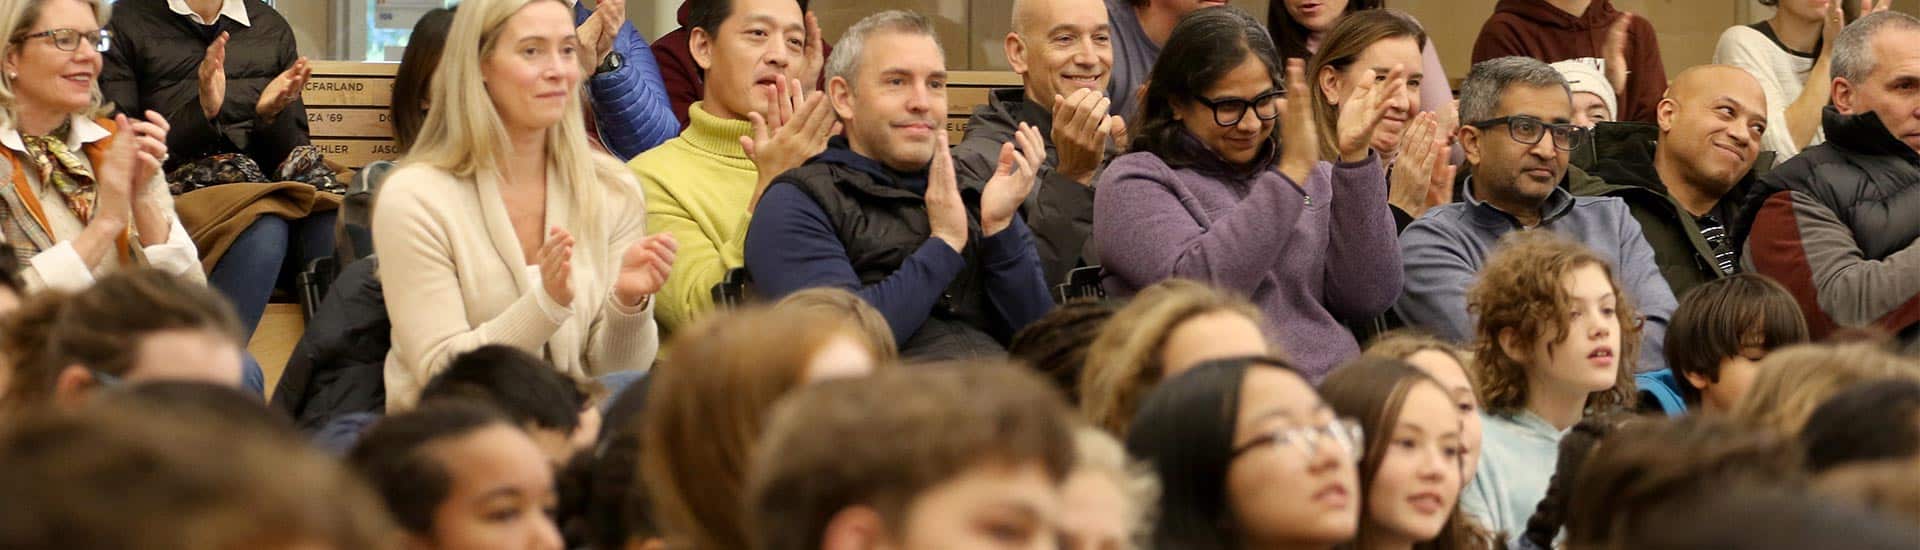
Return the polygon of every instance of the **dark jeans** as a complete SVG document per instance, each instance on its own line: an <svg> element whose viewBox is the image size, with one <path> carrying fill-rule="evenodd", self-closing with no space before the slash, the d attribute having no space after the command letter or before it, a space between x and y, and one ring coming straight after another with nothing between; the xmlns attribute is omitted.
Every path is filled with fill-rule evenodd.
<svg viewBox="0 0 1920 550"><path fill-rule="evenodd" d="M261 318L274 290L278 288L294 291L298 273L316 258L334 255L336 211L328 211L293 220L272 216L261 216L241 234L213 268L208 278L209 284L233 302L239 315L245 336L250 339Z"/></svg>
<svg viewBox="0 0 1920 550"><path fill-rule="evenodd" d="M265 397L265 379L263 370L255 358L243 349L243 359L242 388L255 396Z"/></svg>

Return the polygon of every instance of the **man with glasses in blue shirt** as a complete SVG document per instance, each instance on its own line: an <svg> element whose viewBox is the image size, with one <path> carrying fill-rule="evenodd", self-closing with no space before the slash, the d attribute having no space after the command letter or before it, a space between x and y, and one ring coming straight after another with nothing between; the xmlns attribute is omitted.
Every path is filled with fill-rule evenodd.
<svg viewBox="0 0 1920 550"><path fill-rule="evenodd" d="M1475 64L1461 88L1459 140L1473 168L1462 192L1463 201L1435 208L1408 226L1401 236L1405 291L1395 309L1405 321L1449 340L1465 343L1473 330L1464 297L1502 236L1515 230L1546 229L1587 245L1611 264L1616 280L1644 317L1639 372L1664 368L1663 346L1667 323L1677 304L1640 226L1620 198L1574 197L1565 187L1592 177L1568 164L1574 144L1586 140L1588 130L1572 124L1573 110L1569 88L1563 77L1546 63L1526 57L1503 57Z"/></svg>

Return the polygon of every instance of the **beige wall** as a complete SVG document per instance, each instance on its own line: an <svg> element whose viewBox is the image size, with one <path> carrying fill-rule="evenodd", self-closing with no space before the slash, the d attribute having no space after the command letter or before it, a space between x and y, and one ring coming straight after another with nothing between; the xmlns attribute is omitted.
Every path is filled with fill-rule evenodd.
<svg viewBox="0 0 1920 550"><path fill-rule="evenodd" d="M955 69L1002 70L1006 68L1000 40L1008 30L1011 0L812 0L830 40L861 17L881 9L896 8L913 9L937 18L947 48L949 65ZM1766 18L1771 12L1753 0L1612 0L1619 7L1648 17L1654 23L1669 72L1710 61L1716 37L1727 27ZM1388 5L1411 12L1430 30L1451 78L1464 77L1474 37L1498 0L1388 0ZM328 17L329 4L347 0L280 0L279 8L295 26L303 54L318 57L331 48ZM676 28L673 16L681 0L628 0L629 18L651 38ZM1270 0L1235 0L1231 2L1264 21ZM1920 15L1920 0L1894 0L1894 9Z"/></svg>
<svg viewBox="0 0 1920 550"><path fill-rule="evenodd" d="M301 55L314 59L323 59L328 57L332 46L329 17L333 0L282 0L277 2L275 8L287 19L294 30Z"/></svg>
<svg viewBox="0 0 1920 550"><path fill-rule="evenodd" d="M880 9L901 8L918 10L937 18L947 50L949 66L982 70L1004 70L1006 66L1000 42L1009 27L1010 0L815 0L814 5L830 38L834 37L861 17ZM1617 7L1649 18L1656 28L1665 64L1671 73L1690 66L1709 62L1719 34L1729 27L1765 18L1771 13L1752 0L1613 0ZM1388 0L1389 6L1406 10L1422 21L1432 35L1451 78L1462 78L1469 63L1472 45L1481 26L1499 0ZM1231 2L1264 21L1269 0L1235 0ZM1920 0L1895 0L1895 9L1920 14Z"/></svg>
<svg viewBox="0 0 1920 550"><path fill-rule="evenodd" d="M1664 63L1670 73L1691 66L1710 62L1717 38L1727 27L1745 23L1741 16L1744 0L1614 0L1615 7L1646 17L1655 25ZM1470 64L1472 46L1482 24L1492 11L1497 0L1428 0L1393 3L1417 17L1432 35L1451 78L1462 78Z"/></svg>

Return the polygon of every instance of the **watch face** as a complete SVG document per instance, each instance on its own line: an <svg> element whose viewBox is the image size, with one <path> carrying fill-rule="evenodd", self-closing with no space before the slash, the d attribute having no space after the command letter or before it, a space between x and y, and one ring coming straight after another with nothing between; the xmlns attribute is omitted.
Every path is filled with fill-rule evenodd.
<svg viewBox="0 0 1920 550"><path fill-rule="evenodd" d="M598 68L596 72L603 73L619 69L624 63L624 57L618 52L613 52L608 54Z"/></svg>

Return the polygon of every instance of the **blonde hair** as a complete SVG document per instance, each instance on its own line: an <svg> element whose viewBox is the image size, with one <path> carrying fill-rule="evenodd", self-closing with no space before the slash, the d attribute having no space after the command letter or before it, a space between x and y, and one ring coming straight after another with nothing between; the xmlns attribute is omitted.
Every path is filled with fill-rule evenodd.
<svg viewBox="0 0 1920 550"><path fill-rule="evenodd" d="M509 148L509 133L499 113L495 109L481 70L484 58L498 47L499 36L508 20L524 8L539 2L556 2L571 10L564 0L468 0L457 10L430 88L429 112L416 140L402 160L403 164L422 164L441 169L458 178L471 179L482 173L498 173ZM547 131L545 147L549 164L561 175L559 183L565 186L573 221L567 229L581 242L602 242L611 237L602 225L604 198L608 189L640 201L637 186L621 184L630 177L624 165L606 154L595 151L588 142L582 107L583 91L577 86L566 102L565 115ZM574 254L591 254L595 247L579 247ZM592 265L590 260L576 259L576 263Z"/></svg>
<svg viewBox="0 0 1920 550"><path fill-rule="evenodd" d="M0 4L0 36L5 38L0 44L0 59L8 59L25 43L18 40L32 29L34 23L40 18L44 7L50 0L10 0ZM19 104L14 84L16 77L0 78L0 113L0 127L18 127L17 111ZM89 106L83 114L92 117L103 116L112 109L106 102L96 79L91 85ZM97 24L105 29L110 17L111 6L99 0L76 0L90 5L94 8Z"/></svg>
<svg viewBox="0 0 1920 550"><path fill-rule="evenodd" d="M1411 356L1424 351L1434 351L1446 355L1458 364L1467 376L1469 383L1478 388L1479 384L1478 375L1467 353L1458 346L1426 333L1403 329L1384 334L1377 338L1364 349L1363 356L1367 356L1406 361Z"/></svg>
<svg viewBox="0 0 1920 550"><path fill-rule="evenodd" d="M1167 366L1161 364L1160 355L1168 336L1180 325L1194 318L1217 312L1230 312L1244 316L1258 324L1261 318L1259 310L1242 298L1192 280L1170 279L1144 289L1127 305L1114 314L1091 345L1080 378L1081 411L1087 419L1116 436L1124 437L1135 412L1149 390L1157 385L1163 377Z"/></svg>
<svg viewBox="0 0 1920 550"><path fill-rule="evenodd" d="M1857 383L1894 378L1920 379L1920 364L1868 343L1810 344L1794 346L1772 352L1756 366L1759 373L1748 392L1732 412L1733 417L1757 428L1770 429L1786 437L1798 434L1813 410L1836 394Z"/></svg>
<svg viewBox="0 0 1920 550"><path fill-rule="evenodd" d="M1075 453L1076 459L1075 470L1093 473L1107 478L1118 488L1127 505L1129 531L1125 549L1146 548L1151 535L1153 511L1158 501L1160 489L1156 473L1145 463L1131 459L1113 436L1100 429L1082 424L1074 430Z"/></svg>
<svg viewBox="0 0 1920 550"><path fill-rule="evenodd" d="M883 315L855 294L844 289L828 287L817 287L796 292L777 302L773 307L778 310L791 310L816 314L847 321L850 325L858 328L858 334L869 349L878 363L891 363L898 359L898 350L892 330Z"/></svg>
<svg viewBox="0 0 1920 550"><path fill-rule="evenodd" d="M856 322L843 316L798 308L751 307L713 314L676 333L668 348L672 358L653 370L643 421L643 449L638 468L653 508L654 519L668 538L702 549L748 548L745 509L740 506L749 483L748 472L758 440L777 400L808 383L808 370L813 357L833 339L845 334L856 334ZM889 369L887 362L876 362L877 371Z"/></svg>

